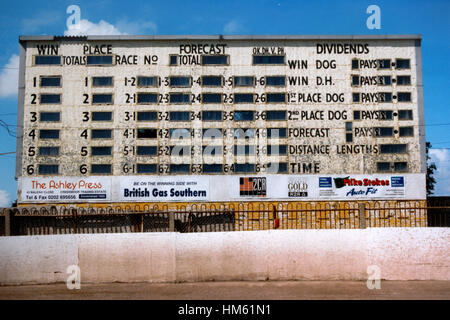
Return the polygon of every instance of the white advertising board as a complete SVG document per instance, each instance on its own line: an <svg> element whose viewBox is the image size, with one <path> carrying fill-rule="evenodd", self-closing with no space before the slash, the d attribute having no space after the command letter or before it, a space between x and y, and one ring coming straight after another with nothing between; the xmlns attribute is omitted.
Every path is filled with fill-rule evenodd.
<svg viewBox="0 0 450 320"><path fill-rule="evenodd" d="M176 201L230 201L275 200L312 201L325 200L400 199L426 199L426 193L425 174L378 174L374 175L350 174L341 175L227 175L195 176L129 176L95 177L80 178L76 177L19 178L19 198L21 203L69 202L153 202Z"/></svg>
<svg viewBox="0 0 450 320"><path fill-rule="evenodd" d="M53 177L19 178L19 202L43 203L50 202L100 202L111 201L111 177L101 177L92 176L88 177Z"/></svg>

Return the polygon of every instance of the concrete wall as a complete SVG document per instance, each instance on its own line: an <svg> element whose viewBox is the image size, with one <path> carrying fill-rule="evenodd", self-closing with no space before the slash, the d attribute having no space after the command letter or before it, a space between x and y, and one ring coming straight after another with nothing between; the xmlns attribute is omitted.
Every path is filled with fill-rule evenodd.
<svg viewBox="0 0 450 320"><path fill-rule="evenodd" d="M375 228L370 229L340 230L288 230L245 232L199 233L184 234L172 233L98 234L4 237L0 239L0 284L41 283L61 282L67 280L66 267L72 264L80 265L82 282L136 282L140 281L159 282L227 280L367 280L367 266L376 265L380 267L382 280L450 280L450 228Z"/></svg>

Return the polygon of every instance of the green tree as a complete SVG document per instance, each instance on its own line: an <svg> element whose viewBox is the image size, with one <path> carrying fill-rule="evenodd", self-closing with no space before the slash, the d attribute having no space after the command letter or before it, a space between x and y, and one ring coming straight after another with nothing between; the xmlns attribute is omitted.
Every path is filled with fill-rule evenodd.
<svg viewBox="0 0 450 320"><path fill-rule="evenodd" d="M426 142L426 153L427 167L426 182L426 186L427 196L431 195L433 194L434 186L436 182L435 178L433 176L434 172L437 168L434 162L429 163L428 161L432 158L429 155L429 151L432 147L430 142Z"/></svg>

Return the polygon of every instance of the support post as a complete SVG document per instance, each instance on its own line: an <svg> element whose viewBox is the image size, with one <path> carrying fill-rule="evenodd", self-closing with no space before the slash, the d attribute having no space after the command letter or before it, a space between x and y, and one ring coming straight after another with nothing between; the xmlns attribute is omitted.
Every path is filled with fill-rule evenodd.
<svg viewBox="0 0 450 320"><path fill-rule="evenodd" d="M76 208L72 208L73 225L74 233L77 234L77 210Z"/></svg>
<svg viewBox="0 0 450 320"><path fill-rule="evenodd" d="M5 230L4 231L5 236L11 236L11 222L12 210L8 209L5 209L4 211L5 215L4 220L5 218L4 223L5 221L4 226Z"/></svg>
<svg viewBox="0 0 450 320"><path fill-rule="evenodd" d="M168 212L169 218L169 232L174 232L175 230L175 221L174 217L175 213L173 212Z"/></svg>
<svg viewBox="0 0 450 320"><path fill-rule="evenodd" d="M365 229L366 227L366 216L365 203L359 203L359 211L360 223L360 227L361 229Z"/></svg>

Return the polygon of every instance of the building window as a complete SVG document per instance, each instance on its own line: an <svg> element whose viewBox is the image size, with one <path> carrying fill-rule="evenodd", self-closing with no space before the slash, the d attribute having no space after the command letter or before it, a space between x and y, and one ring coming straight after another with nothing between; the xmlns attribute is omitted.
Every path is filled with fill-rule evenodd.
<svg viewBox="0 0 450 320"><path fill-rule="evenodd" d="M60 104L61 102L61 95L59 94L40 94L40 103L43 104Z"/></svg>
<svg viewBox="0 0 450 320"><path fill-rule="evenodd" d="M413 120L413 114L412 110L399 110L398 113L399 120Z"/></svg>
<svg viewBox="0 0 450 320"><path fill-rule="evenodd" d="M52 147L39 147L39 155L42 156L59 156L60 147L58 146L54 146Z"/></svg>
<svg viewBox="0 0 450 320"><path fill-rule="evenodd" d="M287 173L288 171L288 166L287 162L269 162L267 165L266 173Z"/></svg>
<svg viewBox="0 0 450 320"><path fill-rule="evenodd" d="M190 171L190 165L188 164L170 164L170 173L189 173Z"/></svg>
<svg viewBox="0 0 450 320"><path fill-rule="evenodd" d="M253 145L234 145L234 155L254 155L256 147Z"/></svg>
<svg viewBox="0 0 450 320"><path fill-rule="evenodd" d="M59 122L60 120L60 112L40 112L40 122Z"/></svg>
<svg viewBox="0 0 450 320"><path fill-rule="evenodd" d="M254 119L254 111L235 111L234 118L235 121L253 121Z"/></svg>
<svg viewBox="0 0 450 320"><path fill-rule="evenodd" d="M285 56L283 55L253 55L253 65L268 65L266 64L273 65L284 65L285 63Z"/></svg>
<svg viewBox="0 0 450 320"><path fill-rule="evenodd" d="M287 129L285 128L267 128L267 138L287 138Z"/></svg>
<svg viewBox="0 0 450 320"><path fill-rule="evenodd" d="M266 76L266 86L271 86L284 87L286 84L286 78L283 76Z"/></svg>
<svg viewBox="0 0 450 320"><path fill-rule="evenodd" d="M155 111L138 111L137 114L137 121L156 121L157 119L157 112Z"/></svg>
<svg viewBox="0 0 450 320"><path fill-rule="evenodd" d="M35 65L61 65L61 56L35 56Z"/></svg>
<svg viewBox="0 0 450 320"><path fill-rule="evenodd" d="M202 55L201 57L201 61L202 65L228 65L229 63L229 57L226 55Z"/></svg>
<svg viewBox="0 0 450 320"><path fill-rule="evenodd" d="M206 104L211 103L222 103L222 94L220 93L203 93L202 96L202 102Z"/></svg>
<svg viewBox="0 0 450 320"><path fill-rule="evenodd" d="M360 76L358 75L353 75L351 76L352 80L352 86L360 86Z"/></svg>
<svg viewBox="0 0 450 320"><path fill-rule="evenodd" d="M273 155L287 155L287 145L267 145L267 154L268 156Z"/></svg>
<svg viewBox="0 0 450 320"><path fill-rule="evenodd" d="M112 112L92 112L92 121L112 121Z"/></svg>
<svg viewBox="0 0 450 320"><path fill-rule="evenodd" d="M269 121L282 121L286 120L286 111L284 110L270 110L266 112L266 119Z"/></svg>
<svg viewBox="0 0 450 320"><path fill-rule="evenodd" d="M39 133L40 134L39 137L41 139L59 139L59 130L40 130Z"/></svg>
<svg viewBox="0 0 450 320"><path fill-rule="evenodd" d="M267 100L266 98L267 103L285 103L286 101L286 94L284 93L267 93Z"/></svg>
<svg viewBox="0 0 450 320"><path fill-rule="evenodd" d="M233 83L235 87L253 87L255 84L255 77L253 76L234 76L233 79Z"/></svg>
<svg viewBox="0 0 450 320"><path fill-rule="evenodd" d="M360 120L361 118L361 112L359 110L355 110L354 112L353 110L353 119L356 120Z"/></svg>
<svg viewBox="0 0 450 320"><path fill-rule="evenodd" d="M223 165L221 164L203 164L203 173L222 173L223 171Z"/></svg>
<svg viewBox="0 0 450 320"><path fill-rule="evenodd" d="M205 121L222 121L222 111L202 111L202 120Z"/></svg>
<svg viewBox="0 0 450 320"><path fill-rule="evenodd" d="M399 127L399 136L402 137L410 137L414 136L414 130L412 126L408 127Z"/></svg>
<svg viewBox="0 0 450 320"><path fill-rule="evenodd" d="M203 146L202 150L203 156L211 156L222 155L222 146L215 145L211 146L207 145L209 146Z"/></svg>
<svg viewBox="0 0 450 320"><path fill-rule="evenodd" d="M169 117L170 121L189 121L190 119L190 112L178 111L172 111L174 112L169 112Z"/></svg>
<svg viewBox="0 0 450 320"><path fill-rule="evenodd" d="M380 120L392 120L393 118L393 112L390 110L381 110L379 111L380 113Z"/></svg>
<svg viewBox="0 0 450 320"><path fill-rule="evenodd" d="M42 76L40 79L40 87L61 87L61 76Z"/></svg>
<svg viewBox="0 0 450 320"><path fill-rule="evenodd" d="M359 69L359 63L358 59L352 59L351 64L353 70L355 70Z"/></svg>
<svg viewBox="0 0 450 320"><path fill-rule="evenodd" d="M112 170L111 164L92 164L91 167L91 173L94 174L111 174Z"/></svg>
<svg viewBox="0 0 450 320"><path fill-rule="evenodd" d="M142 76L138 76L137 79L137 86L140 87L158 87L159 85L158 77L155 76L151 77Z"/></svg>
<svg viewBox="0 0 450 320"><path fill-rule="evenodd" d="M360 93L352 93L352 99L353 103L359 103L360 101Z"/></svg>
<svg viewBox="0 0 450 320"><path fill-rule="evenodd" d="M254 101L254 94L252 93L235 93L234 96L234 103L253 103Z"/></svg>
<svg viewBox="0 0 450 320"><path fill-rule="evenodd" d="M383 86L391 85L392 84L391 77L392 76L384 75L382 76L380 76L376 79L378 79L378 85Z"/></svg>
<svg viewBox="0 0 450 320"><path fill-rule="evenodd" d="M406 162L394 162L394 171L397 172L404 172L408 171L408 163Z"/></svg>
<svg viewBox="0 0 450 320"><path fill-rule="evenodd" d="M178 61L179 61L178 56L179 55L169 55L169 65L171 66L175 66L179 64Z"/></svg>
<svg viewBox="0 0 450 320"><path fill-rule="evenodd" d="M349 143L353 142L352 123L353 122L345 122L345 132L346 142Z"/></svg>
<svg viewBox="0 0 450 320"><path fill-rule="evenodd" d="M107 65L112 65L113 63L113 56L111 55L100 56L96 55L88 55L87 58L87 65L96 65L100 66Z"/></svg>
<svg viewBox="0 0 450 320"><path fill-rule="evenodd" d="M379 102L385 103L392 102L392 93L388 92L380 92L378 93L379 97Z"/></svg>
<svg viewBox="0 0 450 320"><path fill-rule="evenodd" d="M207 129L203 129L202 131L202 135L203 139L209 139L207 138L213 139L218 138L222 138L223 134L222 133L222 129L220 128L211 128Z"/></svg>
<svg viewBox="0 0 450 320"><path fill-rule="evenodd" d="M59 166L54 164L39 164L38 167L38 173L42 175L58 174L59 172Z"/></svg>
<svg viewBox="0 0 450 320"><path fill-rule="evenodd" d="M184 145L176 145L174 146L170 146L170 152L171 156L186 156L191 154L191 150L190 146Z"/></svg>
<svg viewBox="0 0 450 320"><path fill-rule="evenodd" d="M156 93L137 93L137 103L140 104L154 104L158 103L158 94Z"/></svg>
<svg viewBox="0 0 450 320"><path fill-rule="evenodd" d="M407 153L407 144L381 144L380 147L380 153L383 154L403 153Z"/></svg>
<svg viewBox="0 0 450 320"><path fill-rule="evenodd" d="M157 137L157 129L145 128L141 128L137 129L137 138L140 139L156 139Z"/></svg>
<svg viewBox="0 0 450 320"><path fill-rule="evenodd" d="M378 137L392 137L393 135L393 127L378 127L373 129L375 129L375 135Z"/></svg>
<svg viewBox="0 0 450 320"><path fill-rule="evenodd" d="M108 146L99 146L95 147L91 147L91 155L94 156L111 156L112 152L112 147Z"/></svg>
<svg viewBox="0 0 450 320"><path fill-rule="evenodd" d="M235 128L234 131L234 137L235 139L254 138L255 136L255 129L251 128Z"/></svg>
<svg viewBox="0 0 450 320"><path fill-rule="evenodd" d="M391 60L389 59L379 59L381 60L377 60L379 61L379 65L378 69L390 69L391 67Z"/></svg>
<svg viewBox="0 0 450 320"><path fill-rule="evenodd" d="M187 76L172 76L170 77L169 78L169 86L172 87L191 87L191 77Z"/></svg>
<svg viewBox="0 0 450 320"><path fill-rule="evenodd" d="M255 164L249 163L235 163L234 165L235 169L235 173L254 173L255 171Z"/></svg>
<svg viewBox="0 0 450 320"><path fill-rule="evenodd" d="M409 76L397 76L396 82L397 80L397 85L410 85L411 83L411 77Z"/></svg>
<svg viewBox="0 0 450 320"><path fill-rule="evenodd" d="M391 171L398 172L407 172L408 170L408 163L406 162L393 162L395 163L387 162L377 162L377 171L380 172L393 172Z"/></svg>
<svg viewBox="0 0 450 320"><path fill-rule="evenodd" d="M399 92L397 93L398 97L398 102L411 102L411 93L407 92Z"/></svg>
<svg viewBox="0 0 450 320"><path fill-rule="evenodd" d="M113 103L113 99L112 94L93 94L92 97L92 103L95 104L111 104Z"/></svg>
<svg viewBox="0 0 450 320"><path fill-rule="evenodd" d="M408 59L396 59L396 69L410 69L410 60Z"/></svg>
<svg viewBox="0 0 450 320"><path fill-rule="evenodd" d="M91 132L92 139L111 139L112 137L112 130L108 129L92 129Z"/></svg>
<svg viewBox="0 0 450 320"><path fill-rule="evenodd" d="M391 170L391 163L389 162L377 162L377 171L380 172L390 172Z"/></svg>
<svg viewBox="0 0 450 320"><path fill-rule="evenodd" d="M170 139L189 139L191 136L191 130L187 128L170 128L169 131ZM193 128L192 130L194 130Z"/></svg>
<svg viewBox="0 0 450 320"><path fill-rule="evenodd" d="M93 77L92 80L92 86L95 87L112 87L113 85L113 77Z"/></svg>
<svg viewBox="0 0 450 320"><path fill-rule="evenodd" d="M157 146L137 146L137 155L140 156L153 156L157 155Z"/></svg>
<svg viewBox="0 0 450 320"><path fill-rule="evenodd" d="M155 164L146 164L138 163L137 166L137 173L157 173L157 165Z"/></svg>
<svg viewBox="0 0 450 320"><path fill-rule="evenodd" d="M202 76L201 80L202 86L209 87L222 87L223 83L222 81L223 81L221 76Z"/></svg>
<svg viewBox="0 0 450 320"><path fill-rule="evenodd" d="M188 93L170 93L169 96L169 100L171 104L190 104L191 100L190 99L190 94Z"/></svg>

